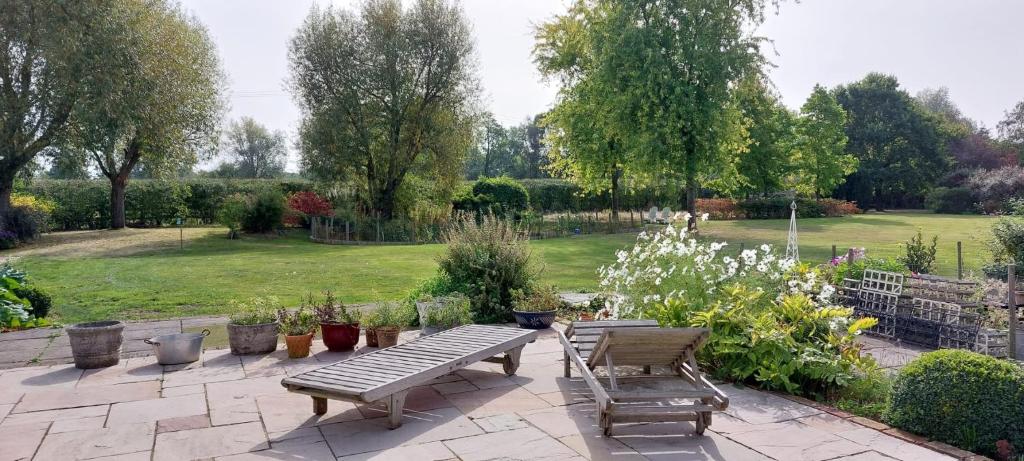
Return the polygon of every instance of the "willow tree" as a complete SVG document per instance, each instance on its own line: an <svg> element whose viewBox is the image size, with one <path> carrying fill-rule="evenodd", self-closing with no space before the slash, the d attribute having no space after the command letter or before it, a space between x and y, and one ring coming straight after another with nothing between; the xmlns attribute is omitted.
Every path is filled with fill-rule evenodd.
<svg viewBox="0 0 1024 461"><path fill-rule="evenodd" d="M579 67L580 81L593 76L598 83L591 87L601 95L594 97L607 112L629 155L628 165L636 172L643 172L652 180L682 180L685 185L680 195L680 206L691 212L690 228L696 228L696 198L701 185L729 190L738 186L737 160L748 144L745 119L731 96L731 88L746 76L759 71L764 61L759 48L762 39L750 33L764 18L765 0L738 0L727 2L711 0L578 0L568 15L556 18L552 24L561 24L570 30L552 42L556 47L578 52L565 54L569 60L554 60L559 65L573 65L577 55L588 55L589 65ZM572 15L582 18L574 21Z"/></svg>
<svg viewBox="0 0 1024 461"><path fill-rule="evenodd" d="M291 42L289 55L294 93L303 113L299 135L304 169L324 179L353 181L365 193L370 210L389 220L396 212L396 196L408 174L420 170L436 182L454 184L461 172L463 160L472 143L475 102L478 90L475 74L474 46L469 25L460 7L438 0L418 0L405 9L400 0L367 0L358 13L343 10L314 8Z"/></svg>
<svg viewBox="0 0 1024 461"><path fill-rule="evenodd" d="M101 55L117 44L120 32L111 26L113 2L102 0L82 0L70 7L67 1L49 0L5 0L0 3L0 212L8 209L15 179L20 170L32 164L40 153L49 147L59 144L66 133L71 112L83 100L84 92L98 78L116 71Z"/></svg>
<svg viewBox="0 0 1024 461"><path fill-rule="evenodd" d="M74 142L89 152L94 163L111 184L110 204L111 229L125 228L125 192L129 178L137 166L144 164L148 171L157 173L177 171L181 166L194 164L200 155L209 154L216 143L223 104L221 93L223 78L215 47L203 26L193 17L183 12L178 4L165 0L122 0L116 11L117 24L124 32L121 45L103 57L120 71L111 73L88 89L88 104L84 104L73 114Z"/></svg>

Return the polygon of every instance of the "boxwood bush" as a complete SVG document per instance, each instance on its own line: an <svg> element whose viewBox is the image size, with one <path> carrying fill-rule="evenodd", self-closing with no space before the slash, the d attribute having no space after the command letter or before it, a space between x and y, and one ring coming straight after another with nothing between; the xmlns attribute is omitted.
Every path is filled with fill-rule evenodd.
<svg viewBox="0 0 1024 461"><path fill-rule="evenodd" d="M1006 440L1019 450L1024 447L1024 369L1017 365L976 353L959 350L942 350L925 354L902 369L895 380L887 420L891 425L972 451L994 456L997 441Z"/></svg>

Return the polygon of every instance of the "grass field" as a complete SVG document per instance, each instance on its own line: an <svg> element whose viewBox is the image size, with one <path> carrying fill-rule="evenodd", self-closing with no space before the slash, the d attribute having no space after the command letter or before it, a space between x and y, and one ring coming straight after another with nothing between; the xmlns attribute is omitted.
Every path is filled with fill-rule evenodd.
<svg viewBox="0 0 1024 461"><path fill-rule="evenodd" d="M233 241L226 240L223 228L192 228L184 230L184 248L180 250L178 229L131 229L119 231L88 231L47 235L41 242L14 253L1 254L21 257L17 263L55 297L55 312L65 322L111 318L127 319L158 318L226 313L229 300L258 295L275 295L291 305L307 292L332 289L346 302L355 303L398 298L434 272L441 245L339 246L312 244L298 232L279 238L249 238ZM801 257L804 262L824 261L830 256L832 243L843 251L848 246L867 247L871 256L896 256L901 252L900 243L910 238L920 226L926 235L939 234L938 272L955 274L955 241L962 240L967 270L977 269L989 256L983 245L992 218L977 216L955 216L914 213L883 213L837 218L799 220ZM636 236L622 234L585 236L532 241L531 246L543 268L542 279L568 291L595 289L597 268L614 260L614 250L630 246ZM730 242L732 251L738 251L740 241L749 246L766 242L784 246L789 223L784 220L703 222L702 235Z"/></svg>

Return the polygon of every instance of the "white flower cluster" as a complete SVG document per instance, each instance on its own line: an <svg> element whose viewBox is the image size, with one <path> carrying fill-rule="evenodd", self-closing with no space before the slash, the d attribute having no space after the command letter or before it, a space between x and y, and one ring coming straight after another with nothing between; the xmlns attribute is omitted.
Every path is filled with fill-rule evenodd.
<svg viewBox="0 0 1024 461"><path fill-rule="evenodd" d="M674 298L713 293L722 285L747 279L774 282L783 292L782 285L786 276L797 264L794 260L777 256L771 245L765 244L753 249L745 249L736 257L723 254L727 244L723 242L700 242L689 236L685 228L678 229L668 226L659 232L653 233L641 232L633 249L617 251L615 264L599 268L601 290L610 295L599 317L608 318L635 317L642 309ZM819 282L811 270L804 276L785 282L791 292L812 293ZM835 291L832 287L826 285L821 291L818 301L826 303Z"/></svg>

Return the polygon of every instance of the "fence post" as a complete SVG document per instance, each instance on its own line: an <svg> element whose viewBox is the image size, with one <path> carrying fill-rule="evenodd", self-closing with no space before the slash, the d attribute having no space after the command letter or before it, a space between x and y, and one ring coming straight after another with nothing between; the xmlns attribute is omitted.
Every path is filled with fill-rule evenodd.
<svg viewBox="0 0 1024 461"><path fill-rule="evenodd" d="M1009 359L1017 359L1016 348L1017 310L1016 295L1016 272L1015 263L1010 263L1007 267L1007 281L1008 297L1007 301L1008 323L1008 348L1007 355Z"/></svg>
<svg viewBox="0 0 1024 461"><path fill-rule="evenodd" d="M831 248L832 252L831 251L832 256L832 260L835 260L837 256L837 247L834 243Z"/></svg>
<svg viewBox="0 0 1024 461"><path fill-rule="evenodd" d="M350 221L346 220L345 223L345 238L346 242L351 240L350 235Z"/></svg>
<svg viewBox="0 0 1024 461"><path fill-rule="evenodd" d="M958 280L963 280L963 271L962 248L962 241L957 241L956 248L957 246L957 274Z"/></svg>

